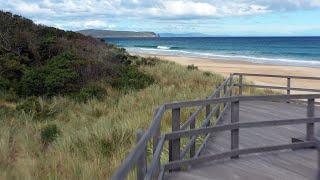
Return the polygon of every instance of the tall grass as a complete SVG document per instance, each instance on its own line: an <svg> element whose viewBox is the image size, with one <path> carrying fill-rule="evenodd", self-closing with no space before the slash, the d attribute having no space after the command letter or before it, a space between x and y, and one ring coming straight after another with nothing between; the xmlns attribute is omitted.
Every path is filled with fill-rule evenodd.
<svg viewBox="0 0 320 180"><path fill-rule="evenodd" d="M154 77L156 81L153 85L141 90L124 93L106 86L108 94L103 100L91 100L86 103L79 103L64 97L57 97L50 99L39 98L40 106L50 112L55 112L39 118L35 113L15 110L16 104L5 101L6 94L1 94L0 104L0 179L102 179L109 178L135 144L135 134L138 129L146 129L149 125L152 118L154 108L166 102L204 98L212 92L215 86L223 81L223 77L216 74L206 73L196 70L191 70L176 64L162 61L153 66L140 66L140 70ZM54 125L59 129L59 134L53 142L44 143L41 135L43 130ZM170 121L169 114L164 115L162 130L169 130ZM182 113L182 119L186 119L191 109ZM248 93L264 93L266 92L247 89Z"/></svg>

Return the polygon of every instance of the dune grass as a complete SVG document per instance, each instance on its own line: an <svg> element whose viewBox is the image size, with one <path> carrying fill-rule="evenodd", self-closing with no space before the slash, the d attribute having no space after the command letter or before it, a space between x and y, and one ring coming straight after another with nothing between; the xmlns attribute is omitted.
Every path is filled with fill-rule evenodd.
<svg viewBox="0 0 320 180"><path fill-rule="evenodd" d="M140 70L154 77L156 82L145 89L124 93L106 86L108 95L101 100L91 100L85 103L80 103L64 97L55 97L50 99L38 98L40 116L35 112L16 111L18 104L7 101L9 95L5 93L0 94L0 179L108 179L133 147L135 143L135 134L138 129L146 129L150 124L154 108L166 102L204 98L213 92L215 86L223 81L223 77L219 75L190 69L170 62L159 61L153 66L140 66ZM166 113L161 127L165 131L170 129L170 114ZM266 91L257 91L253 89L246 89L247 94L264 94ZM182 119L186 119L192 109L182 112Z"/></svg>

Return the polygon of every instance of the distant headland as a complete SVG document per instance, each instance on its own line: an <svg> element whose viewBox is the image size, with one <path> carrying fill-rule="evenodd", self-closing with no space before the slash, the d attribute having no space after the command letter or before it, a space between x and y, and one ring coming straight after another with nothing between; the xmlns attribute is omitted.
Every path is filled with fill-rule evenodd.
<svg viewBox="0 0 320 180"><path fill-rule="evenodd" d="M91 36L97 38L154 38L159 37L159 35L153 32L143 32L125 31L117 31L107 30L89 29L85 29L87 30L83 30L77 31L80 33L84 35Z"/></svg>

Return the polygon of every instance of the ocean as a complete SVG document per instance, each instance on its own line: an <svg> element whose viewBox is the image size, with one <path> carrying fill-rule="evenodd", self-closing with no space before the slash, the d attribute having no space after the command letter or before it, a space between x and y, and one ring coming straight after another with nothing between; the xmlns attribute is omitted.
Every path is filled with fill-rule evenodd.
<svg viewBox="0 0 320 180"><path fill-rule="evenodd" d="M320 37L161 37L159 38L114 38L106 39L107 42L114 44L127 49L130 52L152 54L182 56L206 58L214 60L222 59L227 60L238 60L266 64L286 65L295 66L320 67Z"/></svg>

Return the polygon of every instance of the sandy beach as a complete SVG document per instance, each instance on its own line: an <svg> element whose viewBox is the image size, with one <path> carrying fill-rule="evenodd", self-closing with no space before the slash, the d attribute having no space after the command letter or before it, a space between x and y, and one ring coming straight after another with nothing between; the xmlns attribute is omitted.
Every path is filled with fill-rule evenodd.
<svg viewBox="0 0 320 180"><path fill-rule="evenodd" d="M253 63L242 61L238 61L218 59L214 60L212 59L198 58L177 56L173 56L149 54L140 54L138 55L145 56L155 56L165 60L172 61L180 64L185 66L193 64L199 68L199 70L207 71L220 74L227 76L231 73L250 73L271 74L282 75L303 76L307 76L320 77L320 68L305 67L289 66L276 65L272 65ZM253 77L247 77L246 80L254 83L258 85L271 85L286 86L287 79L275 78ZM304 80L296 79L291 81L291 87L300 88L307 88L320 89L320 81L312 80ZM307 93L305 92L293 92L296 93Z"/></svg>

